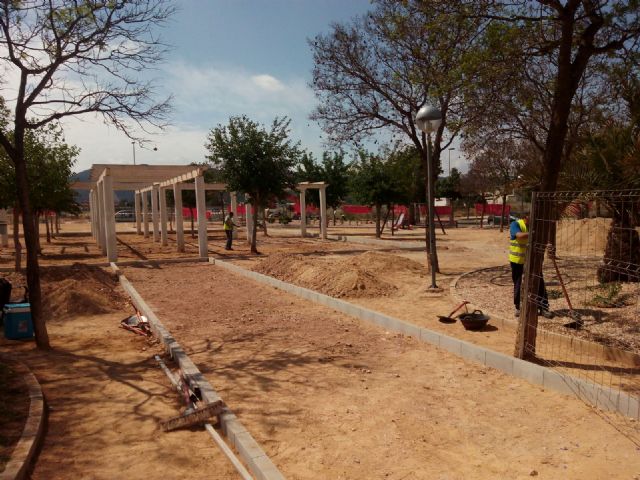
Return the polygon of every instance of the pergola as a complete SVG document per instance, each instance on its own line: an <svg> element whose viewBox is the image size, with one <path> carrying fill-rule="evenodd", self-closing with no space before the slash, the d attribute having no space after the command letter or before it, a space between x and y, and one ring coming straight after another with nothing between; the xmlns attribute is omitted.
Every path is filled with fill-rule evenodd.
<svg viewBox="0 0 640 480"><path fill-rule="evenodd" d="M167 245L168 235L167 225L168 217L165 191L169 188L173 189L175 201L176 237L178 251L184 251L184 234L182 212L182 190L195 190L198 230L199 256L204 257L208 256L205 190L226 190L226 185L218 183L205 184L203 175L207 168L188 165L124 165L94 164L91 169L89 182L75 182L71 188L89 190L91 229L94 238L110 262L117 261L117 244L115 228L115 215L113 191L135 191L135 213L137 233L149 238L149 202L151 206L151 217L153 241L161 241L162 245ZM232 211L237 211L236 198L232 191ZM195 180L193 184L184 182Z"/></svg>
<svg viewBox="0 0 640 480"><path fill-rule="evenodd" d="M319 189L320 211L320 235L322 239L327 239L327 227L326 204L326 189L329 185L324 182L302 182L297 184L297 188L300 192L300 204L301 226L301 234L304 238L306 235L306 190L311 189Z"/></svg>
<svg viewBox="0 0 640 480"><path fill-rule="evenodd" d="M195 189L198 232L199 257L208 257L206 206L205 201L205 190L226 191L225 183L205 183L203 174L208 168L189 165L138 165L94 164L91 169L89 180L85 182L75 182L70 186L75 189L89 190L91 231L96 242L111 263L118 260L113 191L135 191L135 213L136 233L147 238L151 235L154 242L160 242L163 246L168 244L168 215L165 190L172 189L175 201L175 226L177 251L184 251L184 233L182 209L182 191ZM306 207L305 194L307 189L318 189L320 197L320 237L327 239L326 189L328 184L321 182L301 182L296 186L300 192L301 214L301 234L306 237ZM249 242L254 220L250 207L246 206L247 234ZM231 192L231 211L237 213L237 200L235 192ZM186 183L193 179L195 183Z"/></svg>

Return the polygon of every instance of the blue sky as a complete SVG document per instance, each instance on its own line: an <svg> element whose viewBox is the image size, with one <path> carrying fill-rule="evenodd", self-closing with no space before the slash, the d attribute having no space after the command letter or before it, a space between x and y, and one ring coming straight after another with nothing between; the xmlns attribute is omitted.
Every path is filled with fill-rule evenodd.
<svg viewBox="0 0 640 480"><path fill-rule="evenodd" d="M307 39L329 30L332 22L346 22L354 16L363 14L371 8L368 0L177 0L178 12L162 31L162 39L173 47L164 63L151 73L156 79L161 92L174 95L174 109L170 128L165 132L144 136L148 141L145 148L135 147L136 163L163 164L183 164L204 160L206 135L216 124L226 124L230 116L244 114L255 120L267 125L277 116L286 115L292 119L292 137L317 156L323 151L320 128L307 118L317 102L309 85L313 60ZM125 135L104 124L100 118L85 117L65 121L66 140L82 148L76 167L77 171L88 168L94 163L133 163L133 145ZM451 164L456 165L455 153Z"/></svg>

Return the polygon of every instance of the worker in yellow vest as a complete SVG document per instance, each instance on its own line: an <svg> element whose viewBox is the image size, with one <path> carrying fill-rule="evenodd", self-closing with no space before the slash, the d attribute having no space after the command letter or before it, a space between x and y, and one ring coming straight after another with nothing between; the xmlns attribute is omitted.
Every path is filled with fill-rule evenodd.
<svg viewBox="0 0 640 480"><path fill-rule="evenodd" d="M225 250L233 250L232 245L233 231L236 226L233 220L234 215L233 212L229 212L227 216L226 216L224 220L223 227L226 237L226 243Z"/></svg>
<svg viewBox="0 0 640 480"><path fill-rule="evenodd" d="M515 317L519 319L520 313L520 296L528 239L528 226L529 220L527 214L521 219L513 221L510 226L510 241L509 258L514 286L514 295ZM537 312L547 318L553 318L553 314L550 312L548 298L543 278L541 278L539 283L538 300L539 308Z"/></svg>

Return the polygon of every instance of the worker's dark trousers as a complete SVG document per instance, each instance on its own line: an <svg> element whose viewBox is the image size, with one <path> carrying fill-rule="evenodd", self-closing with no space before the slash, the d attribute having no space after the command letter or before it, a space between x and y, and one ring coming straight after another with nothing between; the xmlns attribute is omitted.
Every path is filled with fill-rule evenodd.
<svg viewBox="0 0 640 480"><path fill-rule="evenodd" d="M233 232L232 230L225 230L226 238L226 247L224 247L228 250L232 248L232 244Z"/></svg>
<svg viewBox="0 0 640 480"><path fill-rule="evenodd" d="M522 279L524 270L524 264L519 264L510 262L512 275L512 279L514 284L514 304L516 309L520 310L520 303ZM540 298L538 306L541 310L549 310L549 304L544 279L541 277L539 284L538 295Z"/></svg>

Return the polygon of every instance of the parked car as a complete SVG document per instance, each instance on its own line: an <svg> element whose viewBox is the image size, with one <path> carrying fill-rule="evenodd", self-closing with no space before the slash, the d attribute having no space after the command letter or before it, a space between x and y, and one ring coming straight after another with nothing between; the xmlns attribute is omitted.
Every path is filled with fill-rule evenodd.
<svg viewBox="0 0 640 480"><path fill-rule="evenodd" d="M135 212L131 210L121 210L115 213L115 221L118 222L131 222L135 221Z"/></svg>

